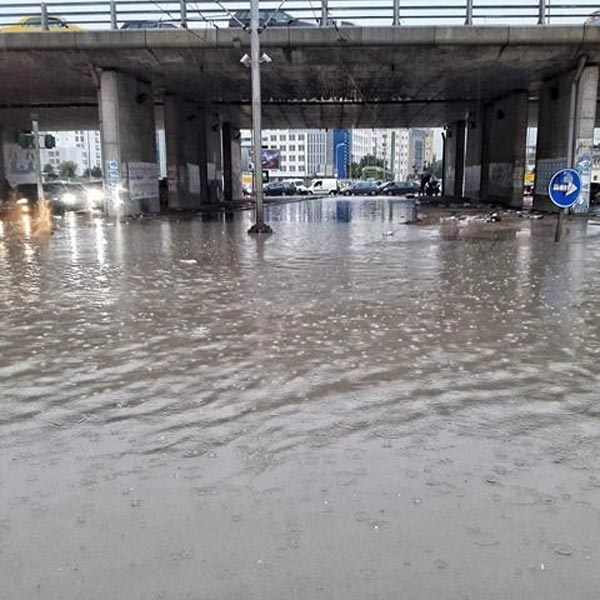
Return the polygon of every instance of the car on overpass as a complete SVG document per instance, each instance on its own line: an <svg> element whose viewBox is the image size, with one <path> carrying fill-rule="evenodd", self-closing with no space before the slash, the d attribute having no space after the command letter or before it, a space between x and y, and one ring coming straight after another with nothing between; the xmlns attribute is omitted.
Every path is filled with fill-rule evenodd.
<svg viewBox="0 0 600 600"><path fill-rule="evenodd" d="M121 27L122 30L143 30L166 29L178 29L178 27L172 23L164 21L158 21L147 20L143 21L129 21L124 23Z"/></svg>
<svg viewBox="0 0 600 600"><path fill-rule="evenodd" d="M267 26L276 27L312 27L316 26L316 22L311 22L298 19L283 11L275 9L260 9L259 14L259 22L261 29ZM250 27L251 19L251 10L239 10L233 14L229 22L229 27L237 28L241 27L246 29Z"/></svg>
<svg viewBox="0 0 600 600"><path fill-rule="evenodd" d="M42 24L42 20L41 16L30 16L28 17L24 17L19 21L16 24L0 27L0 32L39 32L44 31ZM71 25L61 18L53 16L49 16L47 17L49 31L83 31L83 29L75 25Z"/></svg>
<svg viewBox="0 0 600 600"><path fill-rule="evenodd" d="M279 182L274 182L264 185L263 191L265 196L293 196L298 194L296 187L293 183Z"/></svg>
<svg viewBox="0 0 600 600"><path fill-rule="evenodd" d="M386 182L379 186L378 191L379 195L394 196L400 196L415 195L419 193L420 189L419 184L403 181L394 181L390 182Z"/></svg>
<svg viewBox="0 0 600 600"><path fill-rule="evenodd" d="M346 196L372 196L379 195L379 187L376 181L359 181L343 190L342 194Z"/></svg>

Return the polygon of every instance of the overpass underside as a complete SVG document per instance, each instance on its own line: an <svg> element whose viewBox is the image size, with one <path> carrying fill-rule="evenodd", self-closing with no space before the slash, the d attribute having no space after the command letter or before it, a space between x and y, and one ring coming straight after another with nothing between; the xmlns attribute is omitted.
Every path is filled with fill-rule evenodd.
<svg viewBox="0 0 600 600"><path fill-rule="evenodd" d="M273 28L262 33L262 48L273 61L262 69L264 109L263 125L268 128L342 128L447 126L445 193L495 199L514 205L522 194L526 126L538 122L540 129L538 159L544 173L568 158L569 122L576 118L579 145L593 136L598 92L597 64L600 59L600 28L579 26L489 27ZM0 128L29 129L31 111L38 112L43 129L101 128L105 161L118 164L121 187L127 188L127 162L155 162L156 152L145 149L156 127L165 127L172 202L188 206L220 197L235 199L240 193L236 170L239 166L239 129L250 127L250 75L239 60L249 49L249 35L240 29L211 30L119 31L0 34ZM581 58L585 57L584 77L577 86L579 112L573 113L570 101L573 81ZM131 204L130 210L149 209L144 202ZM545 201L541 182L539 203Z"/></svg>

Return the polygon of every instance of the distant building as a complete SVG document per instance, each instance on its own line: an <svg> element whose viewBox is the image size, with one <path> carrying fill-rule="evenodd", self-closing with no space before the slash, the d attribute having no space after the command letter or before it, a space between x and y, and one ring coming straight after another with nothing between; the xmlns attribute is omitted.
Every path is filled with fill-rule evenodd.
<svg viewBox="0 0 600 600"><path fill-rule="evenodd" d="M333 175L334 170L333 131L311 129L281 130L262 130L262 147L280 150L280 168L269 172L270 177L275 179L296 178L303 178L324 175ZM241 139L242 149L242 170L250 170L252 165L251 156L252 139L250 130L243 130Z"/></svg>
<svg viewBox="0 0 600 600"><path fill-rule="evenodd" d="M350 177L349 169L352 156L352 131L348 129L336 129L333 134L334 156L335 173L339 179L346 179Z"/></svg>
<svg viewBox="0 0 600 600"><path fill-rule="evenodd" d="M70 161L76 163L78 167L78 174L83 175L87 169L91 169L95 167L102 168L102 159L100 131L88 130L86 131L70 131L48 132L54 136L56 141L56 147L52 149L48 149L42 148L41 153L42 167L49 163L57 172L61 163Z"/></svg>
<svg viewBox="0 0 600 600"><path fill-rule="evenodd" d="M269 172L271 179L300 178L307 178L319 176L336 176L342 179L350 178L350 163L359 163L365 156L372 156L384 162L385 168L392 171L397 180L405 180L415 173L421 172L425 166L433 162L434 156L433 131L428 129L343 129L329 130L305 129L291 130L282 129L278 130L264 130L262 136L262 148L278 149L280 153L280 168ZM243 130L242 135L242 168L247 171L251 169L251 130Z"/></svg>

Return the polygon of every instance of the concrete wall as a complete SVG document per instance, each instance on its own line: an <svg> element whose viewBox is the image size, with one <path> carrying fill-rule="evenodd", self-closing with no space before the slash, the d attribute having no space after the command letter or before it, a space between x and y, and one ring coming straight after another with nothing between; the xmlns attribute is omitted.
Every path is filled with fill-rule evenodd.
<svg viewBox="0 0 600 600"><path fill-rule="evenodd" d="M590 164L592 151L598 87L598 66L584 67L579 83L574 116L575 120L571 123L571 90L575 75L573 71L545 82L540 91L538 119L538 131L536 161L536 173L534 209L555 211L556 207L551 203L547 192L548 184L553 173L562 168L569 166L578 166L584 187L577 212L587 212L589 205L589 183L591 176ZM574 128L575 145L573 151L573 165L568 165L570 127Z"/></svg>
<svg viewBox="0 0 600 600"><path fill-rule="evenodd" d="M103 154L105 180L109 196L105 212L111 215L125 215L159 211L158 188L158 175L153 92L149 85L125 74L110 70L105 70L100 75L100 86L98 94L99 112Z"/></svg>
<svg viewBox="0 0 600 600"><path fill-rule="evenodd" d="M464 120L460 120L453 123L447 127L445 147L443 185L443 194L447 196L462 197L463 193L464 168L465 164L465 129L466 125Z"/></svg>
<svg viewBox="0 0 600 600"><path fill-rule="evenodd" d="M484 148L482 156L482 198L487 201L498 202L513 208L522 208L526 153L526 141L528 118L528 93L524 91L517 91L493 102L485 110Z"/></svg>

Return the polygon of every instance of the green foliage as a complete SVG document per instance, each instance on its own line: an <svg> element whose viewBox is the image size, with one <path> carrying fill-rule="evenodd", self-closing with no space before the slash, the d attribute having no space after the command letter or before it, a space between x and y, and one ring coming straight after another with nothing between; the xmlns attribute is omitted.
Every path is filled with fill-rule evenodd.
<svg viewBox="0 0 600 600"><path fill-rule="evenodd" d="M75 162L71 161L66 161L61 163L59 167L59 174L61 178L66 179L70 179L76 177L77 173L78 166Z"/></svg>

